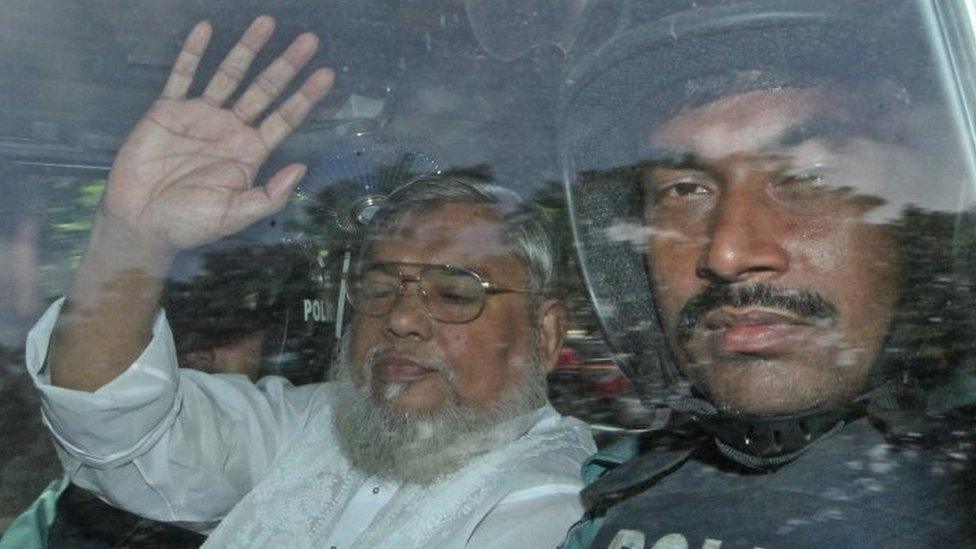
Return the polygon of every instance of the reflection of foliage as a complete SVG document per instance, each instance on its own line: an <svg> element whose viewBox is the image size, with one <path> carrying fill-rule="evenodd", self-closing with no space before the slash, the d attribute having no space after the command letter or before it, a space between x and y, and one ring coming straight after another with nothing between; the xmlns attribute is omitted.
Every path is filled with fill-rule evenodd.
<svg viewBox="0 0 976 549"><path fill-rule="evenodd" d="M887 367L899 370L908 367L927 385L934 385L950 370L958 368L973 369L976 327L976 303L973 292L974 272L976 265L976 235L974 231L974 211L962 214L928 211L912 208L905 211L898 229L903 293L887 350L888 354Z"/></svg>
<svg viewBox="0 0 976 549"><path fill-rule="evenodd" d="M244 243L233 247L210 246L185 253L164 293L162 301L174 331L180 352L207 349L223 345L255 332L263 332L269 345L264 355L287 352L290 360L269 373L285 374L298 384L319 379L328 360L330 343L325 324L308 322L302 315L303 300L326 298L317 271L298 247L292 245ZM200 260L198 265L192 266L195 260Z"/></svg>
<svg viewBox="0 0 976 549"><path fill-rule="evenodd" d="M262 245L260 235L268 230L268 225L259 223L244 231L242 239L236 237L183 254L184 260L199 262L193 273L180 273L181 265L175 267L177 275L167 285L164 302L181 350L200 349L228 342L258 330L267 332L267 340L273 342L292 359L273 373L297 373L291 378L300 382L320 371L327 360L331 337L318 333L327 326L296 322L294 308L301 306L303 299L321 298L323 287L310 277L320 274L314 267L314 257L309 257L295 245ZM37 214L41 227L39 284L42 298L48 302L65 293L82 255L105 184L104 180L90 180L68 177L51 177L32 180ZM316 245L322 256L327 256L336 238L326 228L310 226L308 231L317 235ZM229 246L236 238L240 245ZM286 340L286 349L280 343Z"/></svg>
<svg viewBox="0 0 976 549"><path fill-rule="evenodd" d="M93 217L104 189L105 180L86 180L68 177L59 177L39 181L37 187L42 207L40 217L42 221L40 269L41 296L47 300L53 299L66 291L71 275L79 262L90 230Z"/></svg>
<svg viewBox="0 0 976 549"><path fill-rule="evenodd" d="M162 301L174 330L183 335L180 346L193 349L213 347L251 332L262 330L276 321L276 307L289 287L291 274L286 271L291 265L301 263L294 250L280 246L267 246L243 245L226 249L205 248L184 253L184 258L194 259L202 257L202 263L191 276L184 278L181 273L166 286Z"/></svg>

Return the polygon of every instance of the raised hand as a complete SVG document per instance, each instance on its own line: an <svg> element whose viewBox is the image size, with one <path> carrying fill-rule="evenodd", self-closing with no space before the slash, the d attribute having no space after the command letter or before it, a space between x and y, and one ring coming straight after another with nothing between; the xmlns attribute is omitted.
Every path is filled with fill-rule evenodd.
<svg viewBox="0 0 976 549"><path fill-rule="evenodd" d="M266 15L257 18L227 55L200 97L186 98L200 60L213 34L209 22L198 23L188 36L161 95L133 129L118 154L110 174L99 218L138 246L170 253L212 241L233 233L263 217L279 211L306 170L303 164L293 164L281 169L262 185L255 185L256 173L269 154L304 120L314 105L325 96L333 81L333 72L323 68L312 73L290 97L256 124L259 117L285 90L289 83L314 54L319 42L313 33L300 34L281 56L260 73L231 107L224 104L239 87L255 55L264 47L274 31L275 21Z"/></svg>
<svg viewBox="0 0 976 549"><path fill-rule="evenodd" d="M273 34L274 20L264 15L256 19L226 57L200 97L186 98L198 65L213 33L209 23L199 23L187 38L162 93L132 131L117 156L86 248L52 337L49 358L52 382L57 386L93 392L123 372L141 352L150 338L167 270L176 252L227 236L262 217L281 210L306 168L298 163L283 168L262 185L255 185L255 174L267 157L304 119L331 86L333 73L325 68L312 73L294 93L254 125L316 51L319 40L311 33L300 35L277 60L266 68L230 108L223 105L239 86L253 58Z"/></svg>

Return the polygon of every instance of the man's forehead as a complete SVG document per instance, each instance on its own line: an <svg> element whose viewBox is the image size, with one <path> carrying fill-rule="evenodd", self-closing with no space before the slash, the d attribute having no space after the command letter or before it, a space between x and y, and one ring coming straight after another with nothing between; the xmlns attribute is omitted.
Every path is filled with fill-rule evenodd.
<svg viewBox="0 0 976 549"><path fill-rule="evenodd" d="M466 203L446 203L427 210L396 213L388 219L383 228L373 236L368 255L372 260L425 263L443 263L487 270L502 257L511 255L515 249L504 239L504 225L500 215L491 205Z"/></svg>
<svg viewBox="0 0 976 549"><path fill-rule="evenodd" d="M938 105L900 101L896 94L888 93L886 98L869 92L883 89L880 84L863 83L858 85L825 85L803 88L771 88L728 95L699 106L684 109L651 131L645 144L644 158L655 167L685 169L710 169L726 160L742 170L778 171L788 169L813 170L830 184L849 189L851 196L870 197L882 200L865 214L865 221L887 223L898 219L907 206L934 210L957 211L970 201L959 202L959 183L965 180L959 156L945 153L957 148L945 130L947 121Z"/></svg>
<svg viewBox="0 0 976 549"><path fill-rule="evenodd" d="M651 131L646 144L652 149L693 152L702 158L717 159L743 154L774 150L778 147L796 144L798 131L812 133L832 125L835 129L851 119L835 94L828 94L823 87L809 88L779 88L758 90L724 96L703 105L684 109Z"/></svg>

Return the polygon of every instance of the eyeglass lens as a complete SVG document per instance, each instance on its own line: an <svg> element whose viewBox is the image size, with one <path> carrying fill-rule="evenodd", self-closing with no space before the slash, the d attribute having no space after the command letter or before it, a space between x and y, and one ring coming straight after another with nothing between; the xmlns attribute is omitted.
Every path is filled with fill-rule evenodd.
<svg viewBox="0 0 976 549"><path fill-rule="evenodd" d="M364 266L363 271L352 278L349 293L350 301L356 311L369 316L382 316L392 311L401 294L401 282L419 281L419 291L427 311L433 318L440 321L458 323L471 321L479 315L484 304L485 292L480 279L472 272L455 267L438 265L423 267L418 279L399 275L395 265L377 265Z"/></svg>

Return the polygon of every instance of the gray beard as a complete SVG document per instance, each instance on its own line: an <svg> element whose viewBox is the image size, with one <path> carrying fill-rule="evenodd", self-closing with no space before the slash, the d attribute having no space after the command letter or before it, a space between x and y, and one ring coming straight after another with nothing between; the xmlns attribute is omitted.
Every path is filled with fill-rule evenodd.
<svg viewBox="0 0 976 549"><path fill-rule="evenodd" d="M443 409L435 414L416 418L393 412L379 404L369 390L373 359L379 353L371 352L362 365L355 366L364 370L365 380L361 387L355 384L350 374L354 367L349 358L348 335L343 341L338 360L334 366L332 378L337 384L338 395L333 409L332 422L343 453L352 465L366 474L424 485L429 485L442 476L458 470L476 456L501 447L518 437L530 426L526 421L516 420L547 403L546 381L534 348L526 371L528 375L487 408L472 408L459 403L455 379L449 366L441 365L443 374L452 390ZM395 386L387 389L383 397L391 401L404 388Z"/></svg>

